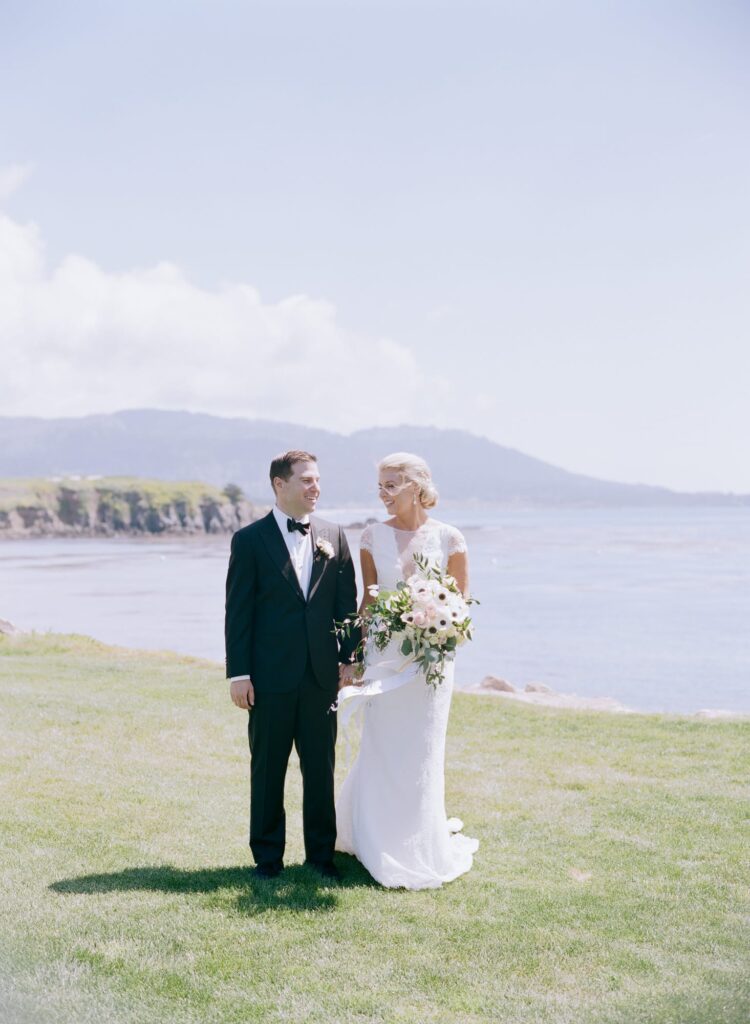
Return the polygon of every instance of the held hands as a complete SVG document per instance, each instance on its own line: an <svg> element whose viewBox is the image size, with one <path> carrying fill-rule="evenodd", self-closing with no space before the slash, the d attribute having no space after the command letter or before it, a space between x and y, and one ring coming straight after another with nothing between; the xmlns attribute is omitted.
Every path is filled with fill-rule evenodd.
<svg viewBox="0 0 750 1024"><path fill-rule="evenodd" d="M351 664L341 664L339 667L339 677L338 688L339 690L348 685L360 685L362 681L362 666L356 662Z"/></svg>
<svg viewBox="0 0 750 1024"><path fill-rule="evenodd" d="M230 682L230 695L233 702L237 707L247 710L254 705L254 689L252 683L249 679L237 679Z"/></svg>

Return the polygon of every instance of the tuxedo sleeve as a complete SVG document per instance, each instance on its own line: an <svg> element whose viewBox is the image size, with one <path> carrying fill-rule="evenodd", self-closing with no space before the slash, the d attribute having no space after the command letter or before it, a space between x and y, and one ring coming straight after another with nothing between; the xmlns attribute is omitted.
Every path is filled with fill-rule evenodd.
<svg viewBox="0 0 750 1024"><path fill-rule="evenodd" d="M353 562L343 528L339 527L339 549L337 583L334 618L336 622L340 623L347 618L354 618L357 613L357 599L356 580ZM356 629L350 636L341 638L339 646L339 660L343 663L349 663L361 638L360 631Z"/></svg>
<svg viewBox="0 0 750 1024"><path fill-rule="evenodd" d="M252 675L251 664L252 637L254 614L255 584L255 568L253 551L247 537L235 532L232 538L229 563L226 582L225 629L226 673L227 678Z"/></svg>

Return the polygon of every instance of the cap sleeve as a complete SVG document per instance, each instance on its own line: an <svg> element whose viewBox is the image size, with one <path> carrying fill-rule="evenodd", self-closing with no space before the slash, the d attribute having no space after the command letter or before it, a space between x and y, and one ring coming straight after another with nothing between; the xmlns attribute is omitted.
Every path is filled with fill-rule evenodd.
<svg viewBox="0 0 750 1024"><path fill-rule="evenodd" d="M467 552L467 545L463 534L455 527L450 526L446 529L448 534L447 541L447 551L449 556L455 554Z"/></svg>
<svg viewBox="0 0 750 1024"><path fill-rule="evenodd" d="M373 533L371 524L368 524L363 530L360 539L360 549L372 553L373 547Z"/></svg>

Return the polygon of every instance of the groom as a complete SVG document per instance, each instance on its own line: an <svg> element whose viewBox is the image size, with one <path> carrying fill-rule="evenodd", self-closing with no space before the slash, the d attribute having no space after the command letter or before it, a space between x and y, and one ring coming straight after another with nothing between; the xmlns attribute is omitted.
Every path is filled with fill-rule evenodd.
<svg viewBox="0 0 750 1024"><path fill-rule="evenodd" d="M251 761L250 845L259 877L274 878L282 871L285 842L284 779L293 743L297 749L303 780L303 823L306 863L327 878L339 878L333 859L336 831L334 781L336 714L328 710L337 696L339 664L349 662L356 639L338 645L333 624L356 614L356 585L353 565L342 527L312 517L321 490L316 455L295 449L274 458L269 473L277 504L268 515L233 534L226 586L226 671L234 704L249 711L248 729Z"/></svg>

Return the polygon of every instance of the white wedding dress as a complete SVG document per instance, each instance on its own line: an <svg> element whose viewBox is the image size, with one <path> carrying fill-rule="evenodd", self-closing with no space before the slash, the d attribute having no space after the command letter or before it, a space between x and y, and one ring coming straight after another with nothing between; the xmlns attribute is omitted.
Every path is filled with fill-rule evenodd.
<svg viewBox="0 0 750 1024"><path fill-rule="evenodd" d="M344 782L336 805L337 825L337 850L354 855L382 886L412 889L436 888L470 870L479 842L460 834L461 820L446 817L444 794L445 741L453 686L454 662L447 662L445 680L435 688L426 683L424 675L415 668L395 672L405 662L396 649L380 652L367 645L365 687L348 687L341 691L340 714L349 719L352 709L363 713L359 754ZM360 545L372 553L380 588L391 589L414 572L413 554L419 553L444 569L451 553L467 550L464 539L457 529L430 518L418 531L401 531L379 522L365 528Z"/></svg>

